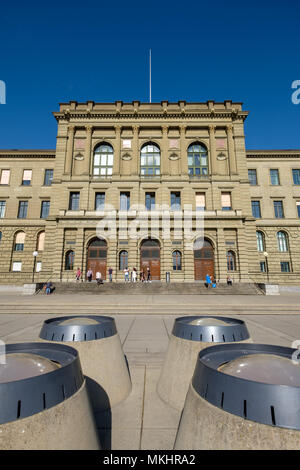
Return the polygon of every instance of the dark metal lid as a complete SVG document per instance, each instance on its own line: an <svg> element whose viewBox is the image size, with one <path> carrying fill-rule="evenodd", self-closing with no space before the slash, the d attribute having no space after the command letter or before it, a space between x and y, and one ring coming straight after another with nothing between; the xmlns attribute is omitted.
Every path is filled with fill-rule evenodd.
<svg viewBox="0 0 300 470"><path fill-rule="evenodd" d="M85 341L97 340L115 335L117 331L114 318L105 316L84 315L78 316L69 316L52 318L45 321L41 330L39 337L44 340L60 342Z"/></svg>
<svg viewBox="0 0 300 470"><path fill-rule="evenodd" d="M240 343L236 344L219 345L212 348L206 348L199 353L192 383L195 390L199 395L213 405L225 411L253 421L268 425L300 430L300 387L266 382L251 380L227 374L218 368L224 368L224 364L230 363L236 359L252 355L271 355L273 360L276 355L280 361L284 358L292 360L293 353L300 354L298 350L279 346L256 344ZM294 366L299 368L300 375L300 363ZM297 380L299 380L298 369L297 371Z"/></svg>
<svg viewBox="0 0 300 470"><path fill-rule="evenodd" d="M6 358L11 354L21 354L42 356L59 365L59 367L52 371L24 379L7 382L0 382L0 425L9 422L28 417L57 405L73 395L79 390L83 383L84 379L77 350L68 346L50 343L21 343L6 345ZM0 364L0 368L5 366Z"/></svg>
<svg viewBox="0 0 300 470"><path fill-rule="evenodd" d="M175 320L172 332L173 335L180 338L192 341L211 342L221 343L226 342L237 342L246 340L250 338L250 334L244 321L227 317L213 316L206 315L208 316L188 316L180 317ZM199 321L205 320L205 324L194 324ZM212 325L208 324L210 319Z"/></svg>

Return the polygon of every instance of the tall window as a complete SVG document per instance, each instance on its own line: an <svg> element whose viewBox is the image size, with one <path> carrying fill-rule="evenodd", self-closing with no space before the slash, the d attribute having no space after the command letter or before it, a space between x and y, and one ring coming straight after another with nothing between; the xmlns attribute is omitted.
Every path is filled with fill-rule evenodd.
<svg viewBox="0 0 300 470"><path fill-rule="evenodd" d="M286 233L282 231L278 231L277 234L278 250L281 252L287 252L288 250L288 242Z"/></svg>
<svg viewBox="0 0 300 470"><path fill-rule="evenodd" d="M290 263L288 262L280 262L281 268L281 272L288 273L290 272Z"/></svg>
<svg viewBox="0 0 300 470"><path fill-rule="evenodd" d="M142 147L141 152L140 159L141 171L141 175L145 176L160 175L160 149L157 145L152 143L148 143Z"/></svg>
<svg viewBox="0 0 300 470"><path fill-rule="evenodd" d="M44 250L45 236L45 231L43 231L38 234L37 245L37 251L42 251Z"/></svg>
<svg viewBox="0 0 300 470"><path fill-rule="evenodd" d="M231 210L231 193L229 192L222 192L221 195L221 202L222 210Z"/></svg>
<svg viewBox="0 0 300 470"><path fill-rule="evenodd" d="M264 236L262 232L258 231L256 232L257 244L257 248L259 252L263 252L265 251L264 242Z"/></svg>
<svg viewBox="0 0 300 470"><path fill-rule="evenodd" d="M255 185L253 186L257 185L257 173L256 169L248 169L248 176L250 184L251 185Z"/></svg>
<svg viewBox="0 0 300 470"><path fill-rule="evenodd" d="M208 159L207 148L203 144L197 143L192 143L188 148L188 170L190 176L203 175L208 175Z"/></svg>
<svg viewBox="0 0 300 470"><path fill-rule="evenodd" d="M205 193L196 192L196 210L205 210Z"/></svg>
<svg viewBox="0 0 300 470"><path fill-rule="evenodd" d="M260 201L251 201L252 211L252 213L253 217L257 218L261 218L261 214Z"/></svg>
<svg viewBox="0 0 300 470"><path fill-rule="evenodd" d="M182 269L181 264L181 252L177 250L172 253L173 270L180 270Z"/></svg>
<svg viewBox="0 0 300 470"><path fill-rule="evenodd" d="M300 169L294 169L292 170L293 176L293 181L294 185L300 185Z"/></svg>
<svg viewBox="0 0 300 470"><path fill-rule="evenodd" d="M120 195L120 210L123 211L128 211L130 208L130 192L121 192Z"/></svg>
<svg viewBox="0 0 300 470"><path fill-rule="evenodd" d="M234 271L236 270L236 266L235 253L233 251L229 250L227 253L227 270L230 271Z"/></svg>
<svg viewBox="0 0 300 470"><path fill-rule="evenodd" d="M171 192L171 210L173 211L180 210L181 208L181 197L180 192L176 191L177 192Z"/></svg>
<svg viewBox="0 0 300 470"><path fill-rule="evenodd" d="M114 154L112 146L108 144L102 144L97 146L94 152L93 171L93 175L102 177L111 176L113 171L113 164Z"/></svg>
<svg viewBox="0 0 300 470"><path fill-rule="evenodd" d="M28 207L28 201L20 201L19 203L18 214L18 218L23 218L23 219L27 217Z"/></svg>
<svg viewBox="0 0 300 470"><path fill-rule="evenodd" d="M119 270L123 270L128 267L128 252L126 250L122 250L119 255Z"/></svg>
<svg viewBox="0 0 300 470"><path fill-rule="evenodd" d="M79 210L79 204L80 196L80 192L72 192L70 193L69 204L69 210Z"/></svg>
<svg viewBox="0 0 300 470"><path fill-rule="evenodd" d="M153 192L146 192L145 195L145 204L146 210L154 210L155 208L155 193Z"/></svg>
<svg viewBox="0 0 300 470"><path fill-rule="evenodd" d="M75 255L74 251L71 250L67 252L65 256L65 270L73 270L74 268L74 261Z"/></svg>
<svg viewBox="0 0 300 470"><path fill-rule="evenodd" d="M40 218L47 218L49 214L50 206L50 201L42 201L41 206L41 211Z"/></svg>
<svg viewBox="0 0 300 470"><path fill-rule="evenodd" d="M51 186L53 177L53 169L47 169L45 170L44 181L44 186Z"/></svg>
<svg viewBox="0 0 300 470"><path fill-rule="evenodd" d="M1 175L0 184L3 185L7 185L9 184L10 176L10 170L3 170L1 171Z"/></svg>
<svg viewBox="0 0 300 470"><path fill-rule="evenodd" d="M103 192L99 193L96 193L95 198L95 210L102 211L100 210L104 210L105 204L105 193Z"/></svg>
<svg viewBox="0 0 300 470"><path fill-rule="evenodd" d="M4 218L5 215L6 201L0 201L0 218Z"/></svg>
<svg viewBox="0 0 300 470"><path fill-rule="evenodd" d="M24 170L23 172L22 185L29 185L31 184L32 174L32 170Z"/></svg>
<svg viewBox="0 0 300 470"><path fill-rule="evenodd" d="M21 231L22 232L18 232L15 236L14 249L14 251L22 251L24 250L25 236L26 236L25 232Z"/></svg>
<svg viewBox="0 0 300 470"><path fill-rule="evenodd" d="M270 169L270 177L271 185L278 185L280 184L279 179L279 170L277 169Z"/></svg>
<svg viewBox="0 0 300 470"><path fill-rule="evenodd" d="M281 201L274 201L274 212L275 218L284 218L283 206L283 202Z"/></svg>

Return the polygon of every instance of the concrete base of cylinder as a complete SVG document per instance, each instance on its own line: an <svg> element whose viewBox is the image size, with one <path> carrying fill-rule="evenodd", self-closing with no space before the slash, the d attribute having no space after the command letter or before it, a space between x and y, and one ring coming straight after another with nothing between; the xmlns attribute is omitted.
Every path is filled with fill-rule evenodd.
<svg viewBox="0 0 300 470"><path fill-rule="evenodd" d="M179 450L284 450L300 449L300 431L291 430L257 423L229 413L212 405L198 395L191 384L186 399L186 400L175 443L174 449Z"/></svg>
<svg viewBox="0 0 300 470"><path fill-rule="evenodd" d="M26 418L21 419L0 425L0 450L97 450L101 449L86 387L85 381L81 388L72 396L58 405Z"/></svg>
<svg viewBox="0 0 300 470"><path fill-rule="evenodd" d="M168 404L179 411L182 410L190 382L192 378L195 369L198 353L205 348L220 344L220 343L193 341L187 340L171 335L166 356L160 376L157 388L157 392L161 399ZM251 339L242 342L252 343Z"/></svg>

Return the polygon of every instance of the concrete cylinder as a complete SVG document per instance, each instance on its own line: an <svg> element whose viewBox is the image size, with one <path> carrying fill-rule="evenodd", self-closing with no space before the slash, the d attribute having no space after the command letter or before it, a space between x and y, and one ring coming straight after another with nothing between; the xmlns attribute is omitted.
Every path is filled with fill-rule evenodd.
<svg viewBox="0 0 300 470"><path fill-rule="evenodd" d="M127 365L114 319L110 317L100 316L69 316L45 320L39 337L44 340L69 345L75 348L79 353L83 371L86 377L87 387L94 412L100 412L110 408L124 400L129 394L131 390L131 382Z"/></svg>
<svg viewBox="0 0 300 470"><path fill-rule="evenodd" d="M300 354L296 350L277 346L253 344L242 345L238 344L230 344L204 349L199 355L192 381L190 385L178 430L174 448L185 450L274 450L300 449L300 415L299 411L300 395L300 371L299 364L293 364L292 354Z"/></svg>
<svg viewBox="0 0 300 470"><path fill-rule="evenodd" d="M239 342L252 342L245 323L243 321L225 317L209 316L186 316L177 318L174 323L173 329L170 338L166 357L161 372L157 388L157 391L162 400L173 407L178 410L182 410L190 382L194 372L198 354L201 350L220 343Z"/></svg>
<svg viewBox="0 0 300 470"><path fill-rule="evenodd" d="M78 353L75 349L65 346L46 343L20 343L6 345L6 354L0 365L0 450L99 450L100 446L95 423L86 388L86 383L82 373Z"/></svg>

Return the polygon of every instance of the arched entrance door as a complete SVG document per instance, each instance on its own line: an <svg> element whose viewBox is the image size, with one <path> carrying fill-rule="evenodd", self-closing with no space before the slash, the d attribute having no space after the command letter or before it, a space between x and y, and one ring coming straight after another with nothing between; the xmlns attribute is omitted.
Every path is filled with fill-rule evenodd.
<svg viewBox="0 0 300 470"><path fill-rule="evenodd" d="M194 274L195 280L205 280L206 275L214 276L214 251L211 242L205 239L203 243L203 247L199 249L194 249Z"/></svg>
<svg viewBox="0 0 300 470"><path fill-rule="evenodd" d="M153 239L149 239L143 241L141 245L140 252L141 257L140 260L140 265L141 269L146 273L147 267L150 267L151 277L152 280L160 280L160 245L158 241Z"/></svg>
<svg viewBox="0 0 300 470"><path fill-rule="evenodd" d="M107 253L107 244L105 240L99 239L98 238L91 241L88 247L87 258L87 272L90 268L93 273L93 280L95 280L96 272L101 271L102 279L106 280L106 275Z"/></svg>

